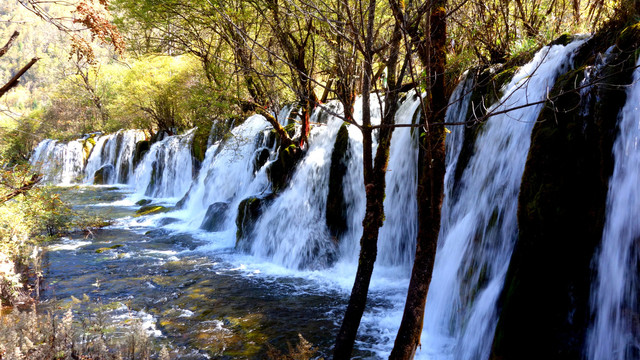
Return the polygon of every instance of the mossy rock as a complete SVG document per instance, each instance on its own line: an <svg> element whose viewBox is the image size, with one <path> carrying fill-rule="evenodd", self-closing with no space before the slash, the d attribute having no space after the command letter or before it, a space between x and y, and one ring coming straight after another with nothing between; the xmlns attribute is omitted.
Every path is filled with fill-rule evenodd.
<svg viewBox="0 0 640 360"><path fill-rule="evenodd" d="M91 134L86 140L82 141L83 147L83 157L85 164L88 159L96 143L95 138L96 134Z"/></svg>
<svg viewBox="0 0 640 360"><path fill-rule="evenodd" d="M633 25L626 27L620 34L617 42L617 46L624 51L633 50L637 50L640 45L640 22Z"/></svg>
<svg viewBox="0 0 640 360"><path fill-rule="evenodd" d="M590 300L592 283L592 264L602 237L605 218L608 183L613 168L612 149L616 134L618 113L626 101L625 88L631 83L634 66L633 50L612 52L605 65L596 76L608 80L603 84L576 91L584 78L586 67L594 65L598 53L604 53L611 44L596 36L580 49L574 59L575 69L559 77L550 93L553 103L546 104L533 130L531 144L520 191L518 209L519 238L512 257L499 303L500 318L497 325L490 360L538 359L582 359L591 318Z"/></svg>
<svg viewBox="0 0 640 360"><path fill-rule="evenodd" d="M95 172L93 184L100 185L108 184L109 179L112 175L114 171L114 170L113 166L109 164L102 167Z"/></svg>
<svg viewBox="0 0 640 360"><path fill-rule="evenodd" d="M209 136L209 132L206 128L202 127L198 127L195 132L191 144L191 150L193 158L196 159L197 169L204 160L207 148L208 140Z"/></svg>
<svg viewBox="0 0 640 360"><path fill-rule="evenodd" d="M242 247L247 248L249 244L243 244L243 242L252 232L258 219L262 214L264 210L274 199L275 195L272 194L265 197L252 197L242 200L238 206L238 211L236 219L236 224L237 228L236 235L236 247Z"/></svg>
<svg viewBox="0 0 640 360"><path fill-rule="evenodd" d="M253 163L254 167L254 173L257 173L266 163L269 160L271 153L268 148L261 148L255 152L254 157Z"/></svg>
<svg viewBox="0 0 640 360"><path fill-rule="evenodd" d="M343 123L338 132L336 138L332 152L329 180L329 190L327 199L326 214L326 224L332 237L339 238L347 229L347 205L344 196L344 190L343 186L344 180L348 167L348 161L349 137L347 123Z"/></svg>
<svg viewBox="0 0 640 360"><path fill-rule="evenodd" d="M163 213L170 211L172 209L163 206L155 205L148 205L142 207L138 210L136 212L134 216L134 217L138 217L148 215L154 214Z"/></svg>
<svg viewBox="0 0 640 360"><path fill-rule="evenodd" d="M200 227L200 229L206 230L212 232L224 230L224 226L226 218L226 213L229 207L229 203L223 202L217 202L210 205L207 210L205 217Z"/></svg>
<svg viewBox="0 0 640 360"><path fill-rule="evenodd" d="M121 244L117 244L109 247L104 247L96 249L95 252L99 254L104 252L114 250L122 247L125 246Z"/></svg>
<svg viewBox="0 0 640 360"><path fill-rule="evenodd" d="M141 199L135 203L135 205L140 206L144 206L148 205L152 203L152 200L150 199Z"/></svg>
<svg viewBox="0 0 640 360"><path fill-rule="evenodd" d="M136 143L134 152L132 162L134 169L136 168L144 157L144 156L150 149L151 145L151 141L147 140L143 140Z"/></svg>
<svg viewBox="0 0 640 360"><path fill-rule="evenodd" d="M294 144L292 144L285 148L281 147L279 150L277 159L273 162L270 165L267 169L267 175L272 185L272 189L274 193L280 192L282 190L286 187L294 171L296 166L303 156L303 152L301 148Z"/></svg>

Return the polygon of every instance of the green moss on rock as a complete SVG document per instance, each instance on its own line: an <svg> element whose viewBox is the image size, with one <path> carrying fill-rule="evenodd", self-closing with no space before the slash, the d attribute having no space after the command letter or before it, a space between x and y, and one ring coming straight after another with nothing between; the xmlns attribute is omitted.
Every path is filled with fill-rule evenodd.
<svg viewBox="0 0 640 360"><path fill-rule="evenodd" d="M272 194L265 197L250 197L242 200L238 206L238 211L236 219L236 224L237 228L236 235L236 247L248 248L248 244L243 240L246 240L253 230L256 222L263 212L264 208L273 201L275 195Z"/></svg>
<svg viewBox="0 0 640 360"><path fill-rule="evenodd" d="M134 217L138 217L148 215L167 212L171 210L172 209L163 206L155 205L147 205L149 206L144 206L137 210L134 216Z"/></svg>
<svg viewBox="0 0 640 360"><path fill-rule="evenodd" d="M96 249L95 252L99 254L104 252L117 249L122 247L125 246L121 244L117 244L109 247L104 247Z"/></svg>
<svg viewBox="0 0 640 360"><path fill-rule="evenodd" d="M302 159L303 153L302 149L296 145L292 144L285 148L281 147L278 152L278 156L276 160L270 164L266 171L267 171L267 175L272 185L273 192L276 193L280 191L286 187L291 177L298 162Z"/></svg>

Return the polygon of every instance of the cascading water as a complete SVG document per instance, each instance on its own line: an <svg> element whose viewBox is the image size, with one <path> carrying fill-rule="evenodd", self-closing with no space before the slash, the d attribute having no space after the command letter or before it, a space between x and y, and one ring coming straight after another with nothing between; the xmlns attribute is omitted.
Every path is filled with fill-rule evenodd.
<svg viewBox="0 0 640 360"><path fill-rule="evenodd" d="M443 224L437 256L427 304L423 344L427 344L426 348L438 354L446 354L453 359L487 359L497 320L496 302L502 287L517 234L517 202L521 179L530 143L531 131L543 104L520 108L516 107L543 101L559 73L567 70L573 52L582 42L575 42L567 46L555 46L543 48L530 63L522 67L507 86L500 101L487 112L497 112L484 123L475 145L475 152L469 161L456 190L459 195L456 199L449 199L442 213ZM499 112L514 108L506 113Z"/></svg>
<svg viewBox="0 0 640 360"><path fill-rule="evenodd" d="M386 183L384 207L386 218L379 234L379 264L411 266L414 257L418 223L417 222L417 162L418 157L417 134L417 128L405 128L395 128L391 142L388 169L386 175ZM395 116L395 124L411 124L413 121L421 102L419 98L410 92L407 99L398 109Z"/></svg>
<svg viewBox="0 0 640 360"><path fill-rule="evenodd" d="M613 174L610 180L607 202L607 213L601 249L597 261L598 278L593 288L591 303L595 318L593 326L588 335L588 360L625 360L638 359L640 355L640 340L638 336L638 319L640 312L640 305L638 301L639 281L638 277L640 225L638 214L640 210L640 192L638 186L640 175L640 82L640 70L635 69L632 85L628 90L626 103L619 116L619 133L615 142L613 151L615 164Z"/></svg>
<svg viewBox="0 0 640 360"><path fill-rule="evenodd" d="M48 139L41 142L36 148L33 155L30 160L31 165L35 167L36 170L44 175L44 182L62 185L68 185L77 182L81 177L84 166L83 144L77 140L64 143Z"/></svg>
<svg viewBox="0 0 640 360"><path fill-rule="evenodd" d="M337 133L343 121L332 116L327 126L317 126L311 132L309 138L309 148L305 157L297 167L289 185L275 200L268 210L258 221L252 234L251 254L266 258L291 268L303 268L316 266L323 267L330 263L335 257L335 244L327 241L330 237L327 231L324 214L328 192L328 179L330 163L326 160L330 158ZM315 122L321 111L317 110L312 114L311 122Z"/></svg>
<svg viewBox="0 0 640 360"><path fill-rule="evenodd" d="M144 131L138 130L119 130L118 132L98 138L89 158L85 170L85 183L93 183L96 172L102 168L106 167L110 169L103 174L103 183L108 184L126 184L131 180L134 172L133 165L133 156L135 149L136 143L146 138Z"/></svg>
<svg viewBox="0 0 640 360"><path fill-rule="evenodd" d="M261 193L267 185L265 180L263 185L258 184L252 185L255 181L253 161L253 155L256 150L256 144L255 140L256 134L260 134L268 125L267 121L261 115L254 115L232 130L230 138L212 145L207 151L200 172L186 200L183 214L188 226L192 228L198 228L201 224L209 206L215 203L226 203L233 202L236 206L228 205L230 212L225 215L227 219L234 219L235 210L244 193ZM221 227L226 228L230 223Z"/></svg>
<svg viewBox="0 0 640 360"><path fill-rule="evenodd" d="M170 136L152 145L149 151L144 157L140 164L135 170L135 178L133 184L136 189L136 193L141 196L147 196L161 198L167 198L182 197L189 188L193 178L193 161L191 153L191 144L194 135L195 129L193 129L182 135Z"/></svg>
<svg viewBox="0 0 640 360"><path fill-rule="evenodd" d="M350 126L349 133L350 142L349 153L349 166L343 180L343 190L346 202L351 207L347 211L348 231L338 240L339 246L332 240L327 230L325 214L329 189L330 160L337 134L343 122L341 118L333 115L342 113L341 106L336 104L328 112L321 108L316 109L312 115L311 122L327 123L327 126L317 126L311 131L308 150L305 156L297 166L289 184L265 211L258 221L252 234L252 242L250 249L252 254L294 269L313 268L323 268L332 263L339 257L349 256L348 262L354 261L349 255L357 249L363 216L364 190L362 179L362 135L354 134L360 131ZM378 99L371 100L371 122L377 125L380 121L381 112ZM354 121L362 121L362 99L358 98L354 107Z"/></svg>

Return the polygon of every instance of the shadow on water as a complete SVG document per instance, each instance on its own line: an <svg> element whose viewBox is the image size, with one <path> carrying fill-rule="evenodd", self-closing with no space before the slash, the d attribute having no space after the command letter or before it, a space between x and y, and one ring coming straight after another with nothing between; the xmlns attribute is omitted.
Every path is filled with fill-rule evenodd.
<svg viewBox="0 0 640 360"><path fill-rule="evenodd" d="M78 234L50 245L45 257L45 282L42 297L44 310L56 307L73 306L79 317L95 316L96 304L101 304L110 312L112 319L143 318L146 330L179 351L183 359L218 358L266 358L267 344L286 351L288 342L295 346L299 333L319 350L317 355L330 359L332 343L348 298L344 292L324 289L310 280L288 276L272 276L247 271L233 262L234 250L226 249L206 253L190 252L205 243L186 233L178 234L161 229L128 229L118 225L95 232L90 239ZM71 200L77 210L99 213L119 217L132 215L136 208L129 206L95 206L102 203L123 201L127 193L121 190L102 188L71 188L63 191L65 197ZM355 355L362 358L375 357L371 352L361 350ZM77 300L87 298L86 304ZM362 339L368 342L375 339Z"/></svg>

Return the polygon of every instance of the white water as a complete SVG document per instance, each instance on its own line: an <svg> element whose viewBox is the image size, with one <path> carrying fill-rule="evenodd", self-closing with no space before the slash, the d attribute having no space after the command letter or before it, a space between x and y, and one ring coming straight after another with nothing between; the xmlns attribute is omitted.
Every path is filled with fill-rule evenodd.
<svg viewBox="0 0 640 360"><path fill-rule="evenodd" d="M96 171L105 166L109 166L113 169L105 179L105 184L125 184L129 182L133 174L133 156L137 142L144 140L146 136L144 132L140 130L120 130L116 133L99 137L87 161L85 172L85 183L93 183Z"/></svg>
<svg viewBox="0 0 640 360"><path fill-rule="evenodd" d="M84 166L83 144L77 140L64 143L48 139L39 143L35 150L33 155L30 160L31 165L39 172L43 174L43 182L64 185L75 183L80 179Z"/></svg>
<svg viewBox="0 0 640 360"><path fill-rule="evenodd" d="M231 131L231 135L226 141L213 144L207 151L200 172L190 191L183 211L176 215L185 221L184 230L199 228L209 205L218 202L233 202L236 207L230 206L230 210L237 209L238 203L242 200L245 193L254 194L262 192L267 185L264 170L259 178L264 182L256 181L253 172L253 155L256 150L255 136L262 131L269 125L261 115L253 115ZM228 214L228 226L232 226L235 217Z"/></svg>
<svg viewBox="0 0 640 360"><path fill-rule="evenodd" d="M637 359L640 352L640 340L638 336L638 319L639 307L637 294L639 290L638 273L638 240L640 236L640 188L638 182L640 175L640 70L635 69L632 85L628 90L626 103L619 116L619 131L613 150L615 163L613 175L610 180L607 202L607 213L601 249L597 261L598 276L593 291L591 302L595 320L588 336L588 360L626 360Z"/></svg>
<svg viewBox="0 0 640 360"><path fill-rule="evenodd" d="M418 227L417 200L416 196L418 175L417 170L418 161L417 128L396 128L392 136L386 180L386 185L384 206L385 220L379 234L379 258L376 263L384 265L401 266L407 268L412 265L415 254L415 247ZM411 124L421 102L419 98L410 92L407 100L399 107L395 117L396 124Z"/></svg>
<svg viewBox="0 0 640 360"><path fill-rule="evenodd" d="M183 196L189 188L193 178L193 162L191 152L191 142L193 138L195 130L191 130L183 135L170 136L153 144L136 169L134 174L135 178L132 184L135 188L137 194L141 197L145 196L159 198L179 198Z"/></svg>
<svg viewBox="0 0 640 360"><path fill-rule="evenodd" d="M456 190L459 195L456 199L448 199L442 213L443 223L432 281L427 303L422 343L425 350L419 356L453 359L488 359L497 319L496 302L502 287L517 234L517 201L521 179L530 143L530 133L543 105L536 105L492 116L484 124L476 141L474 154L469 161ZM572 53L582 42L575 42L567 46L555 46L541 50L530 63L520 68L507 86L500 101L488 111L497 112L544 100L559 73L567 71ZM450 197L451 189L447 189L446 195Z"/></svg>

